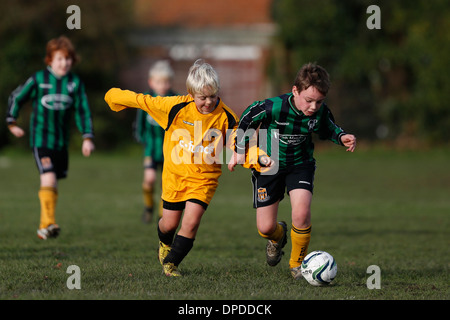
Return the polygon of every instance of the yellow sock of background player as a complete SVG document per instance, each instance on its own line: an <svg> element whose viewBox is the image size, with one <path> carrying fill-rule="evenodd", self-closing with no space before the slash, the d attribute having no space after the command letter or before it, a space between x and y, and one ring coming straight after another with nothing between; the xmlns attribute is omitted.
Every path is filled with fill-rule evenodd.
<svg viewBox="0 0 450 320"><path fill-rule="evenodd" d="M289 268L294 268L300 266L305 256L306 256L308 247L310 242L311 234L311 226L303 229L297 228L292 224L291 234L291 238L292 246L290 259L289 264Z"/></svg>
<svg viewBox="0 0 450 320"><path fill-rule="evenodd" d="M160 199L159 212L159 217L162 218L163 214L163 201L164 200Z"/></svg>
<svg viewBox="0 0 450 320"><path fill-rule="evenodd" d="M144 204L147 209L153 209L154 202L153 199L153 188L151 187L143 187L143 192Z"/></svg>
<svg viewBox="0 0 450 320"><path fill-rule="evenodd" d="M41 208L40 225L39 229L47 228L50 224L55 224L55 210L58 196L56 188L52 187L41 187L38 194L39 196Z"/></svg>

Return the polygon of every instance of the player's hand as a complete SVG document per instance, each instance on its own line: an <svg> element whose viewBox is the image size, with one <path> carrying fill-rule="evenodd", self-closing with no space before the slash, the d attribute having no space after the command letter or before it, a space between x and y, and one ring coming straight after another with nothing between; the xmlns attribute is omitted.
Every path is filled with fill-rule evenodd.
<svg viewBox="0 0 450 320"><path fill-rule="evenodd" d="M268 156L264 155L259 157L259 162L262 167L272 167L274 165L275 161Z"/></svg>
<svg viewBox="0 0 450 320"><path fill-rule="evenodd" d="M95 150L95 146L92 140L90 139L85 139L83 140L82 149L82 154L86 157L90 156L91 153Z"/></svg>
<svg viewBox="0 0 450 320"><path fill-rule="evenodd" d="M354 135L350 134L346 134L341 137L341 141L344 146L347 147L346 151L348 151L352 152L355 150L356 146L356 138Z"/></svg>
<svg viewBox="0 0 450 320"><path fill-rule="evenodd" d="M228 166L229 171L234 171L234 167L238 164L243 164L245 161L245 154L239 154L234 151L232 156L229 161Z"/></svg>
<svg viewBox="0 0 450 320"><path fill-rule="evenodd" d="M8 126L9 131L14 135L14 136L19 138L24 136L25 135L25 131L23 129L16 125L12 125Z"/></svg>

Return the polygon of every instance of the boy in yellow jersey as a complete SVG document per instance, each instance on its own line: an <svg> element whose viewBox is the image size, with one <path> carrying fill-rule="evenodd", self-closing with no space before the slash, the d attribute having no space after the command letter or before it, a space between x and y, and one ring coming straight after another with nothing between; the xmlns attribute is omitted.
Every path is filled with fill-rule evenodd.
<svg viewBox="0 0 450 320"><path fill-rule="evenodd" d="M180 276L178 266L191 249L202 217L210 202L218 185L218 180L221 174L221 151L227 140L227 131L236 129L238 119L234 112L222 102L218 95L219 89L219 79L214 67L198 59L190 69L186 82L188 95L167 97L155 97L115 88L110 89L105 96L105 100L113 111L120 111L126 108L139 108L150 114L166 131L163 145L164 159L162 178L163 215L158 224L157 228L160 241L159 246L159 260L163 267L163 271L166 276ZM181 221L181 226L177 234L175 234Z"/></svg>

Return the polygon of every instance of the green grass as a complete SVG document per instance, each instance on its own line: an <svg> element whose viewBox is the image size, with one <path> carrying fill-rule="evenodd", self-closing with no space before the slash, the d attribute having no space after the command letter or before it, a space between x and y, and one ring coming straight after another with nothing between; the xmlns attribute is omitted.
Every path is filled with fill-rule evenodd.
<svg viewBox="0 0 450 320"><path fill-rule="evenodd" d="M145 225L140 222L142 199L140 187L142 176L140 152L106 154L96 153L90 158L84 158L76 152L71 152L69 178L60 181L56 220L63 230L59 238L42 241L36 237L39 215L38 189L39 179L31 154L0 153L0 300L42 299L140 299L163 300L171 299L210 300L306 300L315 299L350 300L416 300L449 300L449 271L450 155L449 151L400 152L381 150L361 151L351 154L337 148L316 152L317 166L313 204L313 230L310 250L326 250L334 256L338 265L338 275L333 285L325 288L312 287L304 281L294 281L288 272L289 241L285 249L286 255L278 266L270 267L265 264L265 241L257 235L254 210L251 205L250 171L240 168L232 174L225 169L216 194L204 217L192 250L179 267L184 277L175 279L163 277L156 255L158 241L155 224ZM365 272L370 264L381 267L381 289L369 290L365 284L369 275ZM71 275L65 272L71 264L81 268L81 290L69 290L65 283ZM290 204L287 196L280 206L279 218L290 222Z"/></svg>

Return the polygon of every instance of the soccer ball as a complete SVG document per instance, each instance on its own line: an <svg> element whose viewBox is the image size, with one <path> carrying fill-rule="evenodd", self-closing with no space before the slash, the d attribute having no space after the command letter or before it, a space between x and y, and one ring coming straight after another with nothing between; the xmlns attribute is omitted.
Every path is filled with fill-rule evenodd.
<svg viewBox="0 0 450 320"><path fill-rule="evenodd" d="M330 284L336 276L337 272L337 265L333 256L328 253L324 251L313 251L306 256L303 261L301 267L301 271L303 276L311 285L316 286L325 286Z"/></svg>

